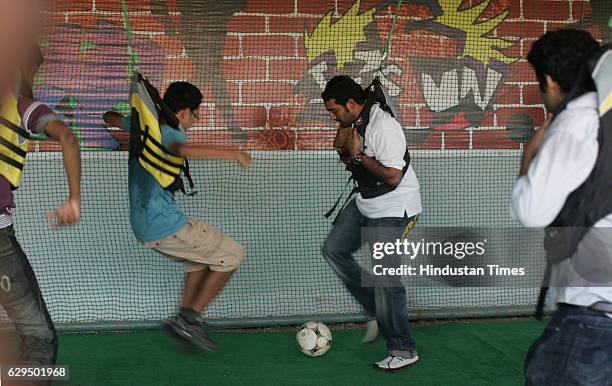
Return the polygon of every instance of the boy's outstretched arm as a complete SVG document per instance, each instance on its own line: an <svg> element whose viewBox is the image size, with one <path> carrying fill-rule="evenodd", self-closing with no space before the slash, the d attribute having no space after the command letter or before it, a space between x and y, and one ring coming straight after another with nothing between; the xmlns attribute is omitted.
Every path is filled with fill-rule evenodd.
<svg viewBox="0 0 612 386"><path fill-rule="evenodd" d="M47 218L57 218L56 226L68 225L80 221L80 206L81 200L80 189L81 165L79 141L70 129L61 120L54 120L47 123L44 130L47 136L59 143L63 156L64 166L67 177L69 189L69 197L54 211L47 212Z"/></svg>
<svg viewBox="0 0 612 386"><path fill-rule="evenodd" d="M251 156L247 153L239 150L227 149L203 145L192 145L188 144L174 143L169 148L173 153L181 157L196 159L220 159L233 160L239 163L242 168L246 169L249 165L251 161Z"/></svg>
<svg viewBox="0 0 612 386"><path fill-rule="evenodd" d="M123 122L124 116L121 114L115 111L108 111L103 115L103 119L109 126L113 127L117 127L123 130L127 130L126 129L123 124Z"/></svg>

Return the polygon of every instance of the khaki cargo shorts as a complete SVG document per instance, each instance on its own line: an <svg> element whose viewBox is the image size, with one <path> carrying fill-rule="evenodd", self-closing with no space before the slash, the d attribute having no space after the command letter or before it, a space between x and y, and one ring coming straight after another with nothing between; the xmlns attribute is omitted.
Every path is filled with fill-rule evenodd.
<svg viewBox="0 0 612 386"><path fill-rule="evenodd" d="M153 249L170 258L184 263L186 272L198 271L207 268L213 271L226 272L235 270L244 258L245 252L244 247L222 233L218 228L197 219L190 219L187 224L172 235L160 240L144 243L145 247Z"/></svg>

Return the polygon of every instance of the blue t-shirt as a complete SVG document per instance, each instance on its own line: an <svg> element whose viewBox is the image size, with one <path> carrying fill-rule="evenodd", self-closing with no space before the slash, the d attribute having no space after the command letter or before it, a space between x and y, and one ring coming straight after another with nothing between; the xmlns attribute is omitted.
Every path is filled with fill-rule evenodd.
<svg viewBox="0 0 612 386"><path fill-rule="evenodd" d="M182 212L175 201L173 193L161 187L154 177L141 166L136 157L129 162L129 177L128 181L129 189L131 225L135 236L138 240L145 242L159 240L173 234L188 223L188 218ZM187 138L184 133L167 125L161 125L162 145L167 148L172 144L178 142L183 144L187 143ZM123 126L129 130L130 126L130 117L124 117Z"/></svg>

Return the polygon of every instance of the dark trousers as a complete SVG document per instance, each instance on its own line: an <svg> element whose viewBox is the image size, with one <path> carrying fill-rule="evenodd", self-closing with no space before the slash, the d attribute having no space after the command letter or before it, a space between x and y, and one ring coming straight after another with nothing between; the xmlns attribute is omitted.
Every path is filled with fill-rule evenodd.
<svg viewBox="0 0 612 386"><path fill-rule="evenodd" d="M559 304L559 308L554 314L544 332L532 345L526 357L525 366L526 386L566 386L573 385L606 386L612 385L612 319L602 312L590 310L584 307L563 304Z"/></svg>
<svg viewBox="0 0 612 386"><path fill-rule="evenodd" d="M322 253L328 263L350 292L361 304L369 314L376 317L381 335L385 339L388 351L393 355L406 356L409 351L416 349L416 343L411 334L407 306L406 291L403 285L398 282L393 285L371 285L377 281L372 278L372 274L364 270L357 262L352 254L360 248L363 243L361 229L367 227L378 232L376 240L393 242L401 238L408 224L413 221L414 217L397 218L393 217L374 219L370 219L362 215L353 199L347 205L338 217L323 246Z"/></svg>
<svg viewBox="0 0 612 386"><path fill-rule="evenodd" d="M41 365L54 365L56 361L58 345L57 334L43 298L37 281L31 266L17 240L12 226L0 229L0 302L13 324L21 340L21 353L18 364Z"/></svg>

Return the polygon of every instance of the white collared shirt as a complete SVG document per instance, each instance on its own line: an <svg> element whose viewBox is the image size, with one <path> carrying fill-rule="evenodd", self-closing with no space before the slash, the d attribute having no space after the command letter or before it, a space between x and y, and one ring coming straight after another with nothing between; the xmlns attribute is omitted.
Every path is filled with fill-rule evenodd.
<svg viewBox="0 0 612 386"><path fill-rule="evenodd" d="M370 114L370 120L365 132L364 145L364 153L369 157L373 157L384 166L401 170L405 167L404 155L406 150L406 139L400 123L389 114L380 108L376 103L372 108ZM356 203L359 210L363 215L369 218L402 217L406 214L409 218L422 212L418 180L411 164L410 165L397 188L390 192L374 198L364 199L359 193L356 199Z"/></svg>
<svg viewBox="0 0 612 386"><path fill-rule="evenodd" d="M529 167L527 175L520 177L515 184L512 194L512 213L525 227L544 227L552 223L561 210L568 196L586 180L595 165L598 152L598 133L599 123L597 94L593 92L581 96L573 101L554 119ZM587 286L584 282L573 281L577 286L556 288L558 302L584 306L589 306L598 301L612 302L612 288ZM560 263L552 266L552 284L560 277L572 277L572 268L571 259L567 259ZM597 222L593 227L612 227L612 213Z"/></svg>

